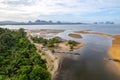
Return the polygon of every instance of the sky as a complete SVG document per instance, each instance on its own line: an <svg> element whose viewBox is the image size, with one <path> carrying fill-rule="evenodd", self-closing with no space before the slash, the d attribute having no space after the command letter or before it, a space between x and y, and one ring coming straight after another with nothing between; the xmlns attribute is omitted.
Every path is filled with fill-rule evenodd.
<svg viewBox="0 0 120 80"><path fill-rule="evenodd" d="M120 0L0 0L0 21L29 21L29 20L33 21L37 19L44 20L62 21L71 22L88 22L90 23L98 21L114 21L116 23L120 23Z"/></svg>

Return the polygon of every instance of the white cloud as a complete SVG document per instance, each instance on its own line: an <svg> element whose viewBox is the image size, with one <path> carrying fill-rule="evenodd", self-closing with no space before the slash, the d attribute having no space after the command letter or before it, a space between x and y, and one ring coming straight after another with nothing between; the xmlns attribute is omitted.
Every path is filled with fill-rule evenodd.
<svg viewBox="0 0 120 80"><path fill-rule="evenodd" d="M0 0L0 20L13 20L11 19L18 20L26 20L39 18L41 18L37 16L42 15L54 15L52 14L57 15L67 14L80 15L78 16L85 14L100 12L104 11L105 10L113 8L112 11L115 8L119 7L118 10L120 10L120 0Z"/></svg>

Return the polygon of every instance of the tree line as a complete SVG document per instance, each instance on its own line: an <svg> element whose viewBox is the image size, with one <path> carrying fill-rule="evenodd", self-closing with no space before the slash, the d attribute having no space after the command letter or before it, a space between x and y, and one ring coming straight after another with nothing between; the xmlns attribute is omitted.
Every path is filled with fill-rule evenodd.
<svg viewBox="0 0 120 80"><path fill-rule="evenodd" d="M27 39L26 34L24 31L24 29L14 30L12 30L0 28L0 80L50 80L51 78L51 76L47 69L46 65L46 61L42 59L41 60L41 56L36 52L36 49L34 45L30 43L31 42Z"/></svg>

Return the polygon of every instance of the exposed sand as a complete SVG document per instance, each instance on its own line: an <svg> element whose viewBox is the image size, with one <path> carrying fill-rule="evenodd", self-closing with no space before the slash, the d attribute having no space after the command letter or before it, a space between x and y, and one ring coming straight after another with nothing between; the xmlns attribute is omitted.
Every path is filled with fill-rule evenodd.
<svg viewBox="0 0 120 80"><path fill-rule="evenodd" d="M56 72L58 68L59 62L60 57L58 57L52 53L51 52L48 48L48 50L43 50L42 48L43 46L41 44L35 43L32 41L31 36L29 32L27 32L27 36L29 41L33 44L34 44L37 49L37 51L41 56L43 60L44 58L47 62L47 64L46 64L49 72L51 73L52 77L53 80L53 76L54 77Z"/></svg>
<svg viewBox="0 0 120 80"><path fill-rule="evenodd" d="M88 32L92 30L80 30L78 31L74 31L74 33L77 33L88 34L91 32Z"/></svg>
<svg viewBox="0 0 120 80"><path fill-rule="evenodd" d="M62 30L52 29L41 29L37 30L30 30L26 32L29 32L31 36L44 37L48 36L50 34L54 34L55 35L59 33L64 32L66 30Z"/></svg>
<svg viewBox="0 0 120 80"><path fill-rule="evenodd" d="M49 70L52 75L52 78L54 78L57 72L59 65L61 59L66 55L68 54L58 54L60 53L56 51L61 50L65 51L63 50L67 51L70 51L70 47L71 46L67 45L67 40L64 41L58 44L57 47L51 48L53 49L55 50L55 53L52 53L50 49L50 48L46 47L44 47L40 44L33 43L34 42L30 39L31 33L40 33L37 35L46 35L50 33L54 33L57 34L64 31L65 30L55 30L48 29L44 29L40 30L36 30L34 31L32 30L27 34L28 38L31 42L32 43L35 45L37 49L37 53L38 51L44 60L45 58L47 62L48 71ZM67 35L74 38L81 38L83 37L79 34L95 34L106 37L110 36L116 38L113 40L113 44L110 50L110 54L112 58L112 59L115 63L115 65L117 65L120 69L120 35L113 36L113 35L103 33L97 32L92 32L89 30L86 30L82 31L75 31L75 33ZM78 49L84 46L84 43L79 43L72 49Z"/></svg>
<svg viewBox="0 0 120 80"><path fill-rule="evenodd" d="M56 51L60 50L68 50L69 52L70 48L69 45L67 45L68 40L67 42L66 40L57 44L59 45L56 47L50 48L40 45L42 44L34 43L31 38L31 33L29 32L27 32L27 36L29 40L32 44L34 44L37 49L37 51L41 56L41 57L47 61L47 65L46 63L48 69L52 76L52 79L56 76L60 61L65 55L68 55L66 54L58 54L60 53ZM83 46L85 45L83 43L79 43L75 46L74 47L73 49L78 49L82 47ZM50 49L54 49L55 51L55 53L52 53Z"/></svg>
<svg viewBox="0 0 120 80"><path fill-rule="evenodd" d="M67 35L73 38L81 38L83 37L79 34L69 34Z"/></svg>
<svg viewBox="0 0 120 80"><path fill-rule="evenodd" d="M67 41L63 42L59 44L58 49L63 50L70 50L70 48L68 44L67 46ZM75 47L74 45L74 49L78 49L84 46L84 43L77 43L77 44Z"/></svg>
<svg viewBox="0 0 120 80"><path fill-rule="evenodd" d="M74 31L74 33L85 34L97 34L104 37L113 36L110 34L103 33L97 32L93 32L89 30L85 30L81 31L82 30L78 31Z"/></svg>
<svg viewBox="0 0 120 80"><path fill-rule="evenodd" d="M64 30L52 29L40 29L38 30L30 30L30 32L38 33L39 32L47 34L48 33L57 33L64 32Z"/></svg>
<svg viewBox="0 0 120 80"><path fill-rule="evenodd" d="M120 70L120 35L116 35L112 37L115 39L113 40L112 47L111 47L109 52L112 59L110 60L113 60Z"/></svg>
<svg viewBox="0 0 120 80"><path fill-rule="evenodd" d="M92 32L89 34L97 34L104 37L113 36L110 34L103 33L97 32Z"/></svg>

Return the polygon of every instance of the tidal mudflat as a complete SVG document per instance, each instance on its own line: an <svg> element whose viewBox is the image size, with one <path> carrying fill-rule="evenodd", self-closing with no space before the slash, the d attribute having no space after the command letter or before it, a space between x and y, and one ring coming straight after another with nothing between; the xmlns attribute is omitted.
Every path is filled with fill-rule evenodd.
<svg viewBox="0 0 120 80"><path fill-rule="evenodd" d="M55 80L82 80L80 79L84 80L88 79L97 80L119 80L120 77L118 76L120 75L118 72L118 67L115 65L114 64L113 60L109 60L111 59L111 54L109 54L109 49L111 49L113 36L112 34L101 33L99 32L94 32L86 30L80 31L73 31L73 33L68 33L71 34L72 34L76 33L83 36L81 37L83 38L77 38L77 40L79 39L80 41L77 41L81 44L78 44L76 48L74 48L71 52L69 47L66 45L68 40L66 40L57 35L65 32L60 30L58 30L58 32L54 30L53 29L51 33L49 30L46 30L50 33L45 34L47 33L44 32L45 30L42 31L45 33L39 34L39 30L37 31L30 32L36 34L36 36L40 37L44 34L44 36L43 37L55 32L58 34L54 34L50 35L53 37L44 37L48 39L55 37L55 36L59 37L60 40L62 40L64 41L58 44L60 45L56 45L58 46L54 48L54 52L51 52L51 50L49 50L53 48L39 47L40 51L41 50L43 49L46 54L45 54L44 54L44 58L47 56L45 56L46 55L50 57L51 54L51 59L47 57L49 59L47 60L49 64L49 70L51 70L53 76L52 79ZM74 40L76 40L76 38L74 37L71 38ZM40 45L41 44L37 44L36 46ZM67 36L70 37L69 35ZM52 63L52 67L51 65Z"/></svg>
<svg viewBox="0 0 120 80"><path fill-rule="evenodd" d="M27 31L27 36L29 40L32 44L34 44L37 49L37 53L38 51L44 60L45 58L47 62L47 67L49 71L50 73L51 71L52 77L53 79L58 72L56 71L58 71L60 62L63 57L69 54L76 55L80 55L79 53L75 53L72 51L80 48L84 46L84 43L78 42L71 40L66 40L61 38L57 36L58 37L48 38L44 37L52 33L56 33L53 35L63 32L63 30L50 30L52 29L48 30L49 29L45 30L45 29L43 30L33 30ZM43 35L45 36L40 36ZM33 34L34 32L34 36Z"/></svg>
<svg viewBox="0 0 120 80"><path fill-rule="evenodd" d="M119 67L118 68L115 64L114 66L114 60L110 60L111 56L111 55L108 50L112 48L110 47L115 45L112 45L113 36L112 34L108 34L99 32L93 32L85 30L82 31L76 33L79 34L83 36L82 40L81 41L85 42L85 45L81 48L75 51L80 53L80 56L73 55L69 55L65 56L62 60L59 68L58 73L54 80L89 80L119 80L120 78ZM113 57L114 53L111 54L113 54L112 57L113 58L115 58L115 56ZM119 60L117 60L116 63L118 64ZM118 50L120 50L116 48L115 49L116 52L116 49ZM117 40L119 41L118 38ZM118 52L117 54L119 54Z"/></svg>
<svg viewBox="0 0 120 80"><path fill-rule="evenodd" d="M69 34L67 35L73 38L81 38L83 37L79 34Z"/></svg>

